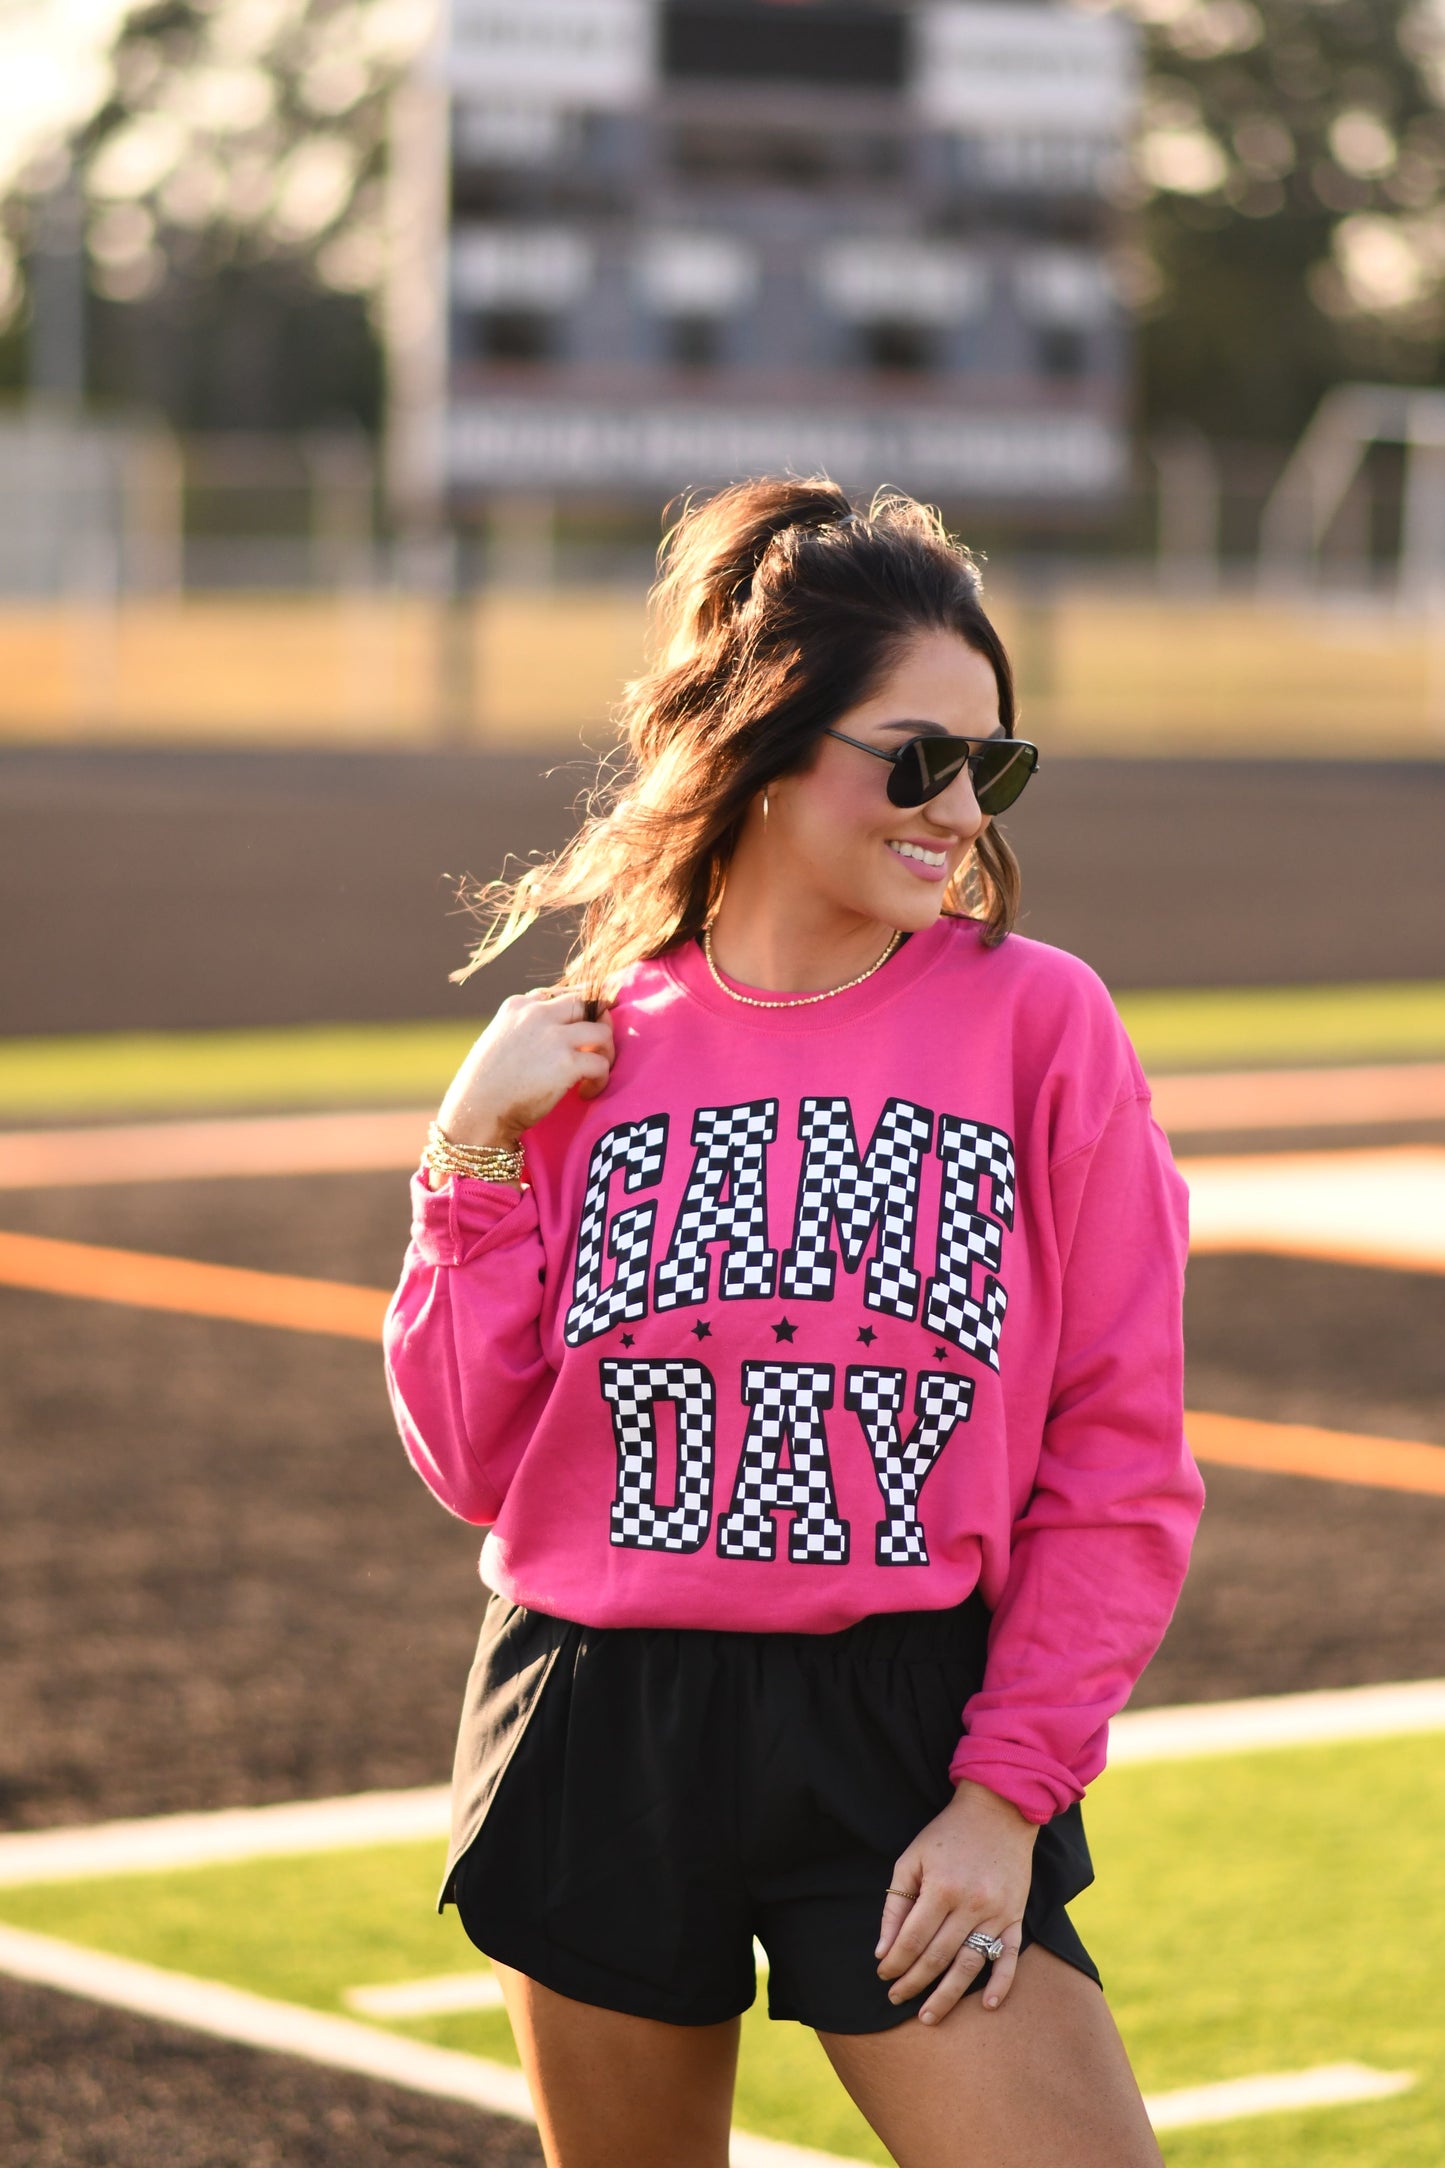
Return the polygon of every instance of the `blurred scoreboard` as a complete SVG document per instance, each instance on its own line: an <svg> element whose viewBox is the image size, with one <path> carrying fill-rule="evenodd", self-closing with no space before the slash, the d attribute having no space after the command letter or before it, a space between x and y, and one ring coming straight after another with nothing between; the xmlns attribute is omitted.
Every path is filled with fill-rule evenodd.
<svg viewBox="0 0 1445 2168"><path fill-rule="evenodd" d="M1014 507L1039 520L1108 506L1126 478L1131 359L1128 319L1109 277L1110 176L1122 158L1138 88L1134 31L1121 16L1021 0L454 0L438 68L447 141L434 442L441 489L456 506L501 490L642 499L757 471L824 467L855 491L887 480L936 499Z"/></svg>

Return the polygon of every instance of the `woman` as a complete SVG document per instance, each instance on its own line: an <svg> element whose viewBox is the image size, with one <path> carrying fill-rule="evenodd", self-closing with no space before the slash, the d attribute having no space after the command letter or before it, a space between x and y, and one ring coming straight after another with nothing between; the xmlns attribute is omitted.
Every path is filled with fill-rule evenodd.
<svg viewBox="0 0 1445 2168"><path fill-rule="evenodd" d="M1095 1969L1064 1907L1092 1878L1078 1801L1105 1761L1107 1726L1162 1637L1180 1590L1204 1492L1180 1429L1187 1192L1151 1113L1147 1082L1101 980L1074 956L1015 934L1018 863L993 821L1031 774L1006 654L983 608L977 567L928 507L889 491L863 517L827 477L750 480L684 509L660 551L657 658L624 699L630 771L557 859L482 892L497 914L468 969L492 959L541 908L586 907L564 982L505 1000L449 1087L413 1187L413 1238L385 1325L388 1390L411 1460L451 1511L482 1525L489 1600L457 1744L453 1840L442 1892L498 1969L553 2168L724 2168L740 2013L754 1998L753 1936L767 1949L769 2013L815 2026L841 2079L901 2168L1129 2168L1161 2159Z"/></svg>

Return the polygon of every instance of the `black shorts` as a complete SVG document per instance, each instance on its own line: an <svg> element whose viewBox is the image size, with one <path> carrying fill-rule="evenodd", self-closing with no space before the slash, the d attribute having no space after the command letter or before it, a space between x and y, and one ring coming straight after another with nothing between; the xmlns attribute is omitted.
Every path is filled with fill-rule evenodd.
<svg viewBox="0 0 1445 2168"><path fill-rule="evenodd" d="M755 2000L754 1935L768 1952L768 2013L841 2034L884 2030L914 2015L932 1990L894 2006L873 1954L895 1860L953 1795L947 1767L960 1735L960 1709L982 1680L990 1613L977 1594L952 1610L871 1615L833 1634L585 1626L520 1607L494 1594L488 1604L461 1720L453 1787L453 1835L439 1906L454 1900L469 1938L490 1957L573 1999L663 2021L698 2025L732 2019ZM1064 1908L1094 1877L1077 1803L1039 1828L1022 1936L1100 1979Z"/></svg>

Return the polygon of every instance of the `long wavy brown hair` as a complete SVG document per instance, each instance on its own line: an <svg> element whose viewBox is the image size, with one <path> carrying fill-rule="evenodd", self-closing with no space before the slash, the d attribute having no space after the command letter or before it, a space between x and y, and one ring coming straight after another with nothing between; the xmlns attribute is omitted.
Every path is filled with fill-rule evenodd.
<svg viewBox="0 0 1445 2168"><path fill-rule="evenodd" d="M652 632L644 673L626 684L614 714L621 741L602 761L578 832L558 852L515 877L490 880L462 901L488 928L452 981L461 982L501 954L544 911L581 908L581 927L557 984L581 992L593 1016L610 1003L618 977L635 960L653 958L700 931L716 909L747 806L767 782L809 767L823 729L874 693L911 637L923 630L950 629L990 661L997 679L1000 722L1013 735L1017 700L1009 657L982 604L982 577L974 553L948 533L937 510L896 489L879 490L864 514L827 475L749 478L696 503L686 492L657 552L658 576L649 592ZM985 944L999 945L1017 920L1020 867L1008 843L990 821L956 869L942 897L944 914L983 918Z"/></svg>

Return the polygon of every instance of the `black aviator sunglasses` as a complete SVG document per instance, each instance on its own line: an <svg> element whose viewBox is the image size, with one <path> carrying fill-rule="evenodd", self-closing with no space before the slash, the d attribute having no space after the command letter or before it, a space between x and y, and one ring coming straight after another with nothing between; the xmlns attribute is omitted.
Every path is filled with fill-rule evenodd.
<svg viewBox="0 0 1445 2168"><path fill-rule="evenodd" d="M988 815L998 814L1014 803L1039 764L1039 749L1031 742L1010 737L971 739L938 733L918 734L892 750L880 748L830 727L823 732L888 762L892 770L886 786L889 800L900 807L915 807L942 793L967 765L980 811Z"/></svg>

